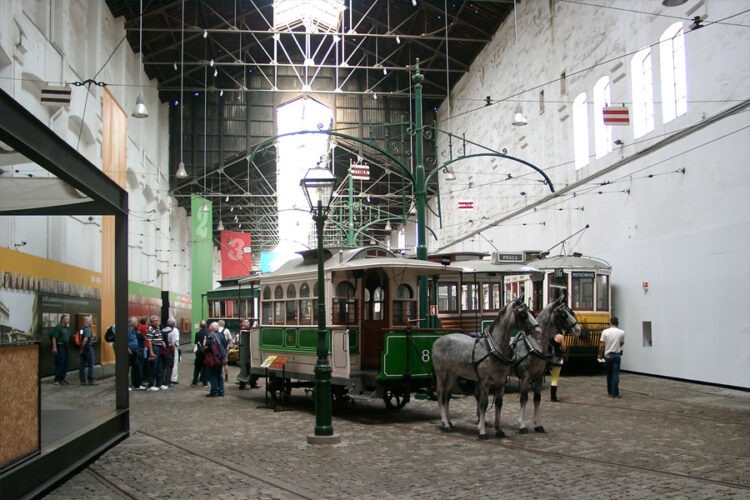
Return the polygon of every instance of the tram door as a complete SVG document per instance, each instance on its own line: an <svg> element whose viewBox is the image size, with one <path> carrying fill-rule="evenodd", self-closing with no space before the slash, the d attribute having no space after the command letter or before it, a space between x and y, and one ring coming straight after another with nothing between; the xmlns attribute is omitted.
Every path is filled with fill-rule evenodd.
<svg viewBox="0 0 750 500"><path fill-rule="evenodd" d="M549 293L548 303L557 300L568 287L568 274L561 269L555 269L554 273L548 273Z"/></svg>
<svg viewBox="0 0 750 500"><path fill-rule="evenodd" d="M379 368L380 363L380 356L384 342L384 330L389 327L388 304L387 292L388 288L387 278L383 270L371 270L363 276L362 299L363 308L362 314L361 349L361 364L363 369Z"/></svg>

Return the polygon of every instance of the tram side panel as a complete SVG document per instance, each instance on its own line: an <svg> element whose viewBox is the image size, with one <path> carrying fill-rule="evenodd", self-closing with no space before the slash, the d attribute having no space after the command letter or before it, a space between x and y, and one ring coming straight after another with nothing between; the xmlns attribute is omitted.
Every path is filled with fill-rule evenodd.
<svg viewBox="0 0 750 500"><path fill-rule="evenodd" d="M263 327L251 331L251 353L252 373L262 376L270 376L311 381L314 380L314 369L317 362L317 351L318 335L317 328L311 326L295 327ZM332 370L332 383L339 385L344 385L350 376L349 338L350 334L348 329L335 327L328 330L327 335L328 360ZM278 359L283 358L285 363L270 364L267 371L262 365L268 360L269 356L274 356Z"/></svg>

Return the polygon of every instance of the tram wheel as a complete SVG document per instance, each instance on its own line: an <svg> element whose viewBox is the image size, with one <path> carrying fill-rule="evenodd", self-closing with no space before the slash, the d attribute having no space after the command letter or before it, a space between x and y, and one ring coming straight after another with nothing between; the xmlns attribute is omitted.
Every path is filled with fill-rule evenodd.
<svg viewBox="0 0 750 500"><path fill-rule="evenodd" d="M389 388L384 391L383 397L386 407L390 410L397 410L403 408L410 400L410 394L401 388Z"/></svg>
<svg viewBox="0 0 750 500"><path fill-rule="evenodd" d="M344 405L353 402L346 391L345 387L341 386L332 386L332 407L334 411L342 409Z"/></svg>
<svg viewBox="0 0 750 500"><path fill-rule="evenodd" d="M268 390L273 402L279 404L285 404L288 402L292 388L290 379L284 379L277 377L270 377L268 383Z"/></svg>

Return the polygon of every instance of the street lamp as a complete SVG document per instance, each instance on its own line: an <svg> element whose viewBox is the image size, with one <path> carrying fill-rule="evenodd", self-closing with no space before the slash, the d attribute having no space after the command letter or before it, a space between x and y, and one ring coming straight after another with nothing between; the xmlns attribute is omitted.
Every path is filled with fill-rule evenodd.
<svg viewBox="0 0 750 500"><path fill-rule="evenodd" d="M307 444L336 444L340 442L340 436L334 434L332 423L332 401L331 378L332 369L328 361L328 352L327 331L325 315L325 297L323 251L323 232L324 224L328 214L336 179L329 170L319 167L314 167L309 169L305 176L300 182L310 207L311 212L316 225L317 241L318 301L317 305L318 327L317 361L314 370L314 389L316 422L314 433L307 436Z"/></svg>

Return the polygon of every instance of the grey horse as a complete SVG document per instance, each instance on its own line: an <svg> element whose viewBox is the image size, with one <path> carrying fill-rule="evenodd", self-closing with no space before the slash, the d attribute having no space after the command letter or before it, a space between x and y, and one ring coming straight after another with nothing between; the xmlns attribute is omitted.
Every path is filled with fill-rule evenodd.
<svg viewBox="0 0 750 500"><path fill-rule="evenodd" d="M519 378L520 408L519 423L519 434L528 434L525 421L525 412L528 399L529 388L533 389L533 396L534 414L533 419L535 432L546 432L540 422L540 409L542 384L547 364L553 354L550 343L551 339L558 333L564 331L572 331L577 338L581 333L581 328L573 312L567 305L567 292L565 291L558 299L547 305L536 318L542 330L536 334L524 332L519 333L512 343L515 359L513 370L514 374Z"/></svg>
<svg viewBox="0 0 750 500"><path fill-rule="evenodd" d="M505 437L500 427L500 417L506 380L511 367L513 354L510 348L510 338L512 333L520 330L540 334L541 329L531 311L525 303L522 297L504 306L489 329L477 338L458 333L444 335L434 342L432 353L432 360L435 373L437 398L441 413L442 429L447 432L454 430L449 418L449 404L452 390L458 377L479 382L479 420L478 425L479 439L488 439L485 426L486 411L488 406L490 387L494 385L495 423L496 437Z"/></svg>

